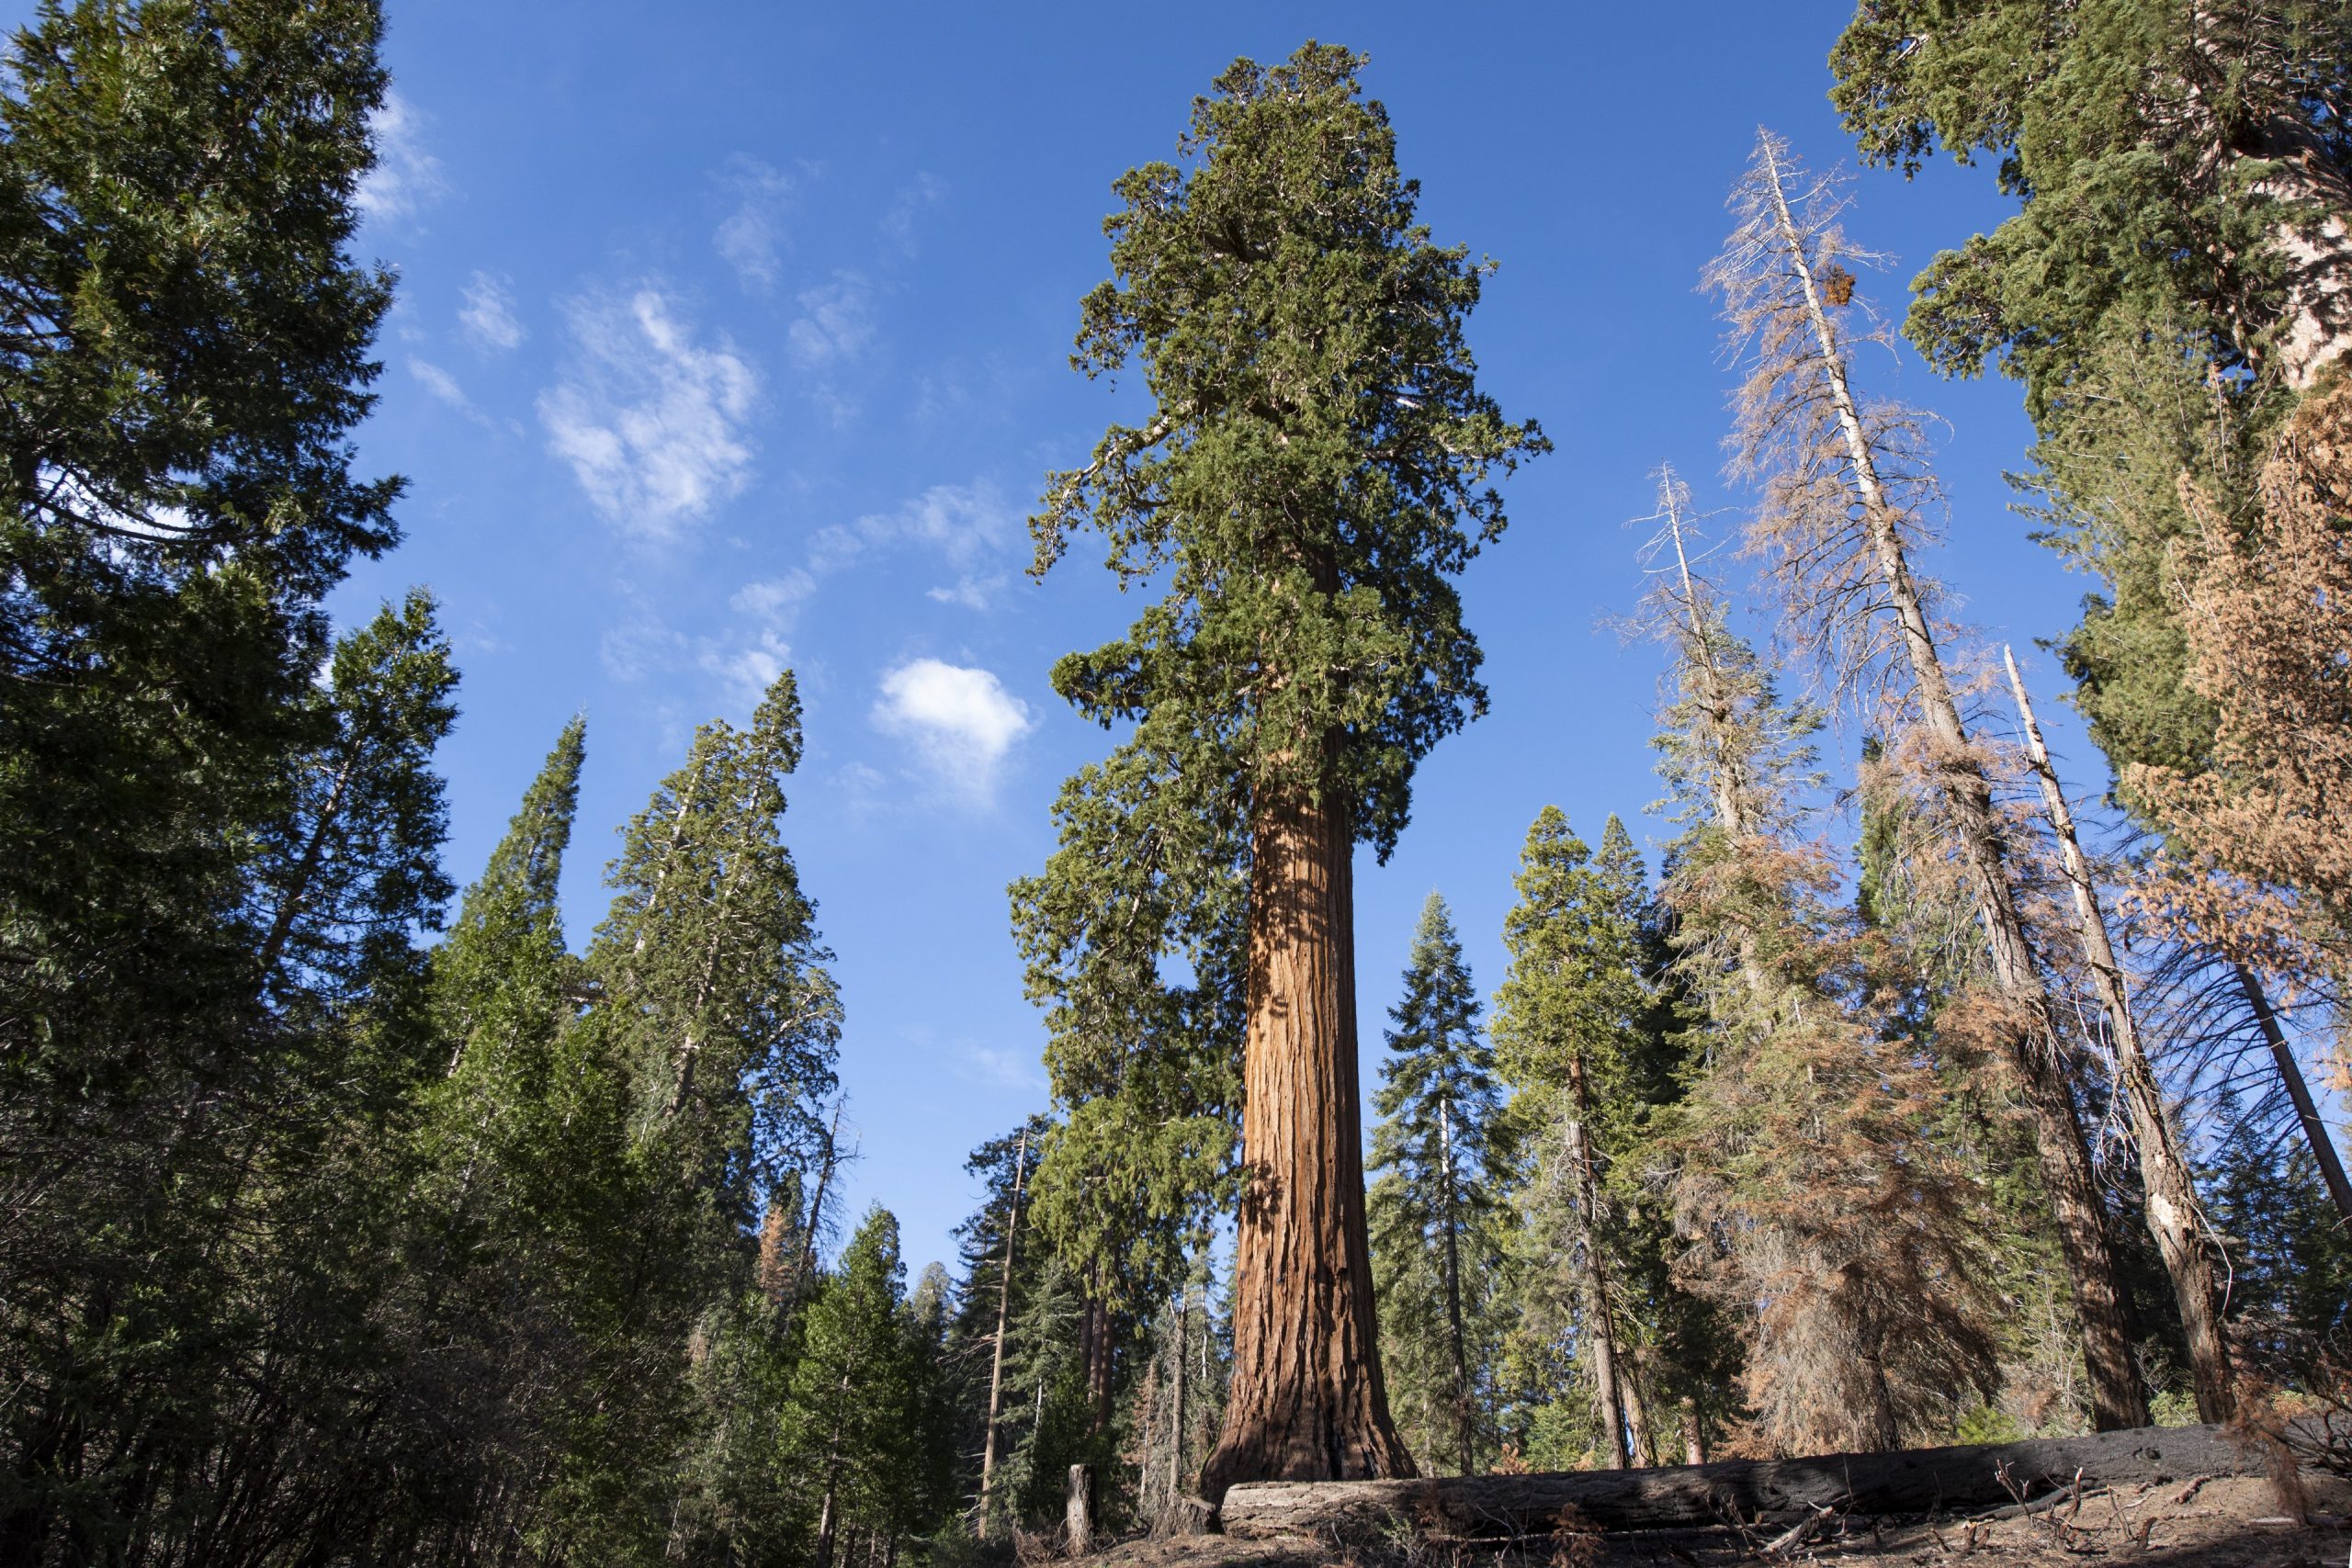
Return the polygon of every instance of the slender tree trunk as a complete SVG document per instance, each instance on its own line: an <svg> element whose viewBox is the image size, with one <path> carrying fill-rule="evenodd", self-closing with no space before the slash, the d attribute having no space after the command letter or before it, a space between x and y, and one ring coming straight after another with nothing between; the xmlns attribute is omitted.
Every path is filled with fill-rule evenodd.
<svg viewBox="0 0 2352 1568"><path fill-rule="evenodd" d="M2257 1019L2282 1084L2295 1110L2299 1122L2340 1218L2352 1225L2352 1179L2347 1179L2346 1169L2273 1009L2256 975L2243 964L2233 964L2235 979Z"/></svg>
<svg viewBox="0 0 2352 1568"><path fill-rule="evenodd" d="M1214 1503L1237 1481L1409 1477L1417 1472L1391 1422L1380 1364L1365 1220L1352 946L1351 831L1335 787L1315 798L1283 797L1261 802L1253 824L1243 1128L1245 1190L1238 1221L1233 1304L1234 1365L1220 1443L1204 1471L1204 1491Z"/></svg>
<svg viewBox="0 0 2352 1568"><path fill-rule="evenodd" d="M326 840L338 823L351 782L360 763L366 739L355 736L344 754L326 803L322 807L262 946L258 961L259 983L266 987L284 953L323 858Z"/></svg>
<svg viewBox="0 0 2352 1568"><path fill-rule="evenodd" d="M1583 1258L1580 1281L1585 1311L1584 1331L1589 1342L1597 1403L1608 1440L1606 1452L1611 1469L1629 1468L1632 1457L1627 1445L1626 1409L1618 1374L1618 1348L1609 1294L1608 1273L1596 1218L1597 1183L1588 1133L1589 1110L1583 1057L1580 1053L1569 1058L1569 1112L1566 1127L1566 1161L1574 1192L1575 1244Z"/></svg>
<svg viewBox="0 0 2352 1568"><path fill-rule="evenodd" d="M1171 1380L1171 1449L1167 1503L1171 1513L1182 1493L1186 1471L1186 1415L1187 1378L1190 1329L1191 1284L1188 1279L1181 1287Z"/></svg>
<svg viewBox="0 0 2352 1568"><path fill-rule="evenodd" d="M2138 1151L2146 1221L2168 1275L2187 1337L2197 1408L2200 1421L2222 1424L2234 1415L2235 1397L2228 1347L2221 1318L2221 1292L2204 1240L2190 1168L2139 1034L2122 975L2075 827L2012 652L2005 647L2005 662L2024 736L2072 892L2078 932L2096 994L2105 1012Z"/></svg>
<svg viewBox="0 0 2352 1568"><path fill-rule="evenodd" d="M1939 785L1953 820L2003 1004L2013 1019L2001 1032L2001 1045L2034 1122L2042 1179L2055 1219L2079 1316L2094 1425L2103 1430L2143 1426L2147 1420L2145 1392L2132 1352L2132 1325L2086 1143L2065 1072L2056 1016L2017 907L1988 781L1970 752L1970 744L1878 473L1877 460L1847 382L1845 364L1769 146L1765 152L1783 245L1802 286L1829 395L1841 427L1855 491L1896 616L1936 759Z"/></svg>
<svg viewBox="0 0 2352 1568"><path fill-rule="evenodd" d="M1001 1268L999 1311L992 1351L990 1381L978 1499L978 1536L986 1540L990 1533L990 1502L996 1457L1011 1282L1025 1168L1027 1126L1024 1122L1017 1143L1015 1181L1012 1188Z"/></svg>
<svg viewBox="0 0 2352 1568"><path fill-rule="evenodd" d="M1649 1427L1638 1357L1628 1354L1619 1380L1631 1436L1633 1461L1641 1468L1657 1468L1658 1461L1656 1442Z"/></svg>
<svg viewBox="0 0 2352 1568"><path fill-rule="evenodd" d="M1453 1141L1448 1101L1440 1100L1442 1201L1444 1215L1443 1267L1453 1379L1452 1404L1460 1473L1469 1474L1474 1467L1470 1387L1465 1331L1462 1301L1456 1175L1453 1163Z"/></svg>
<svg viewBox="0 0 2352 1568"><path fill-rule="evenodd" d="M1704 1424L1695 1400L1687 1396L1680 1403L1681 1426L1684 1443L1684 1463L1695 1466L1708 1462Z"/></svg>

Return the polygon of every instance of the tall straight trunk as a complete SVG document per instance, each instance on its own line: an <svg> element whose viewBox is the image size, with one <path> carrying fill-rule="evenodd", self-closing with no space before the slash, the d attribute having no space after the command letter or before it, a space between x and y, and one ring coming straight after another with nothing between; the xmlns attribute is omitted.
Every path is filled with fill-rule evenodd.
<svg viewBox="0 0 2352 1568"><path fill-rule="evenodd" d="M1109 1305L1091 1293L1100 1287L1091 1282L1085 1319L1086 1329L1084 1362L1090 1407L1088 1435L1098 1436L1108 1429L1111 1416L1113 1360L1113 1325Z"/></svg>
<svg viewBox="0 0 2352 1568"><path fill-rule="evenodd" d="M2271 1004L2256 976L2244 964L2233 964L2235 979L2260 1025L2278 1076L2293 1107L2305 1139L2340 1217L2352 1226L2352 1184Z"/></svg>
<svg viewBox="0 0 2352 1568"><path fill-rule="evenodd" d="M1571 1056L1569 1064L1570 1107L1565 1131L1566 1156L1573 1188L1576 1248L1583 1258L1578 1280L1584 1307L1584 1332L1589 1345L1599 1414L1608 1437L1607 1455L1611 1468L1628 1469L1632 1459L1627 1441L1626 1408L1618 1376L1618 1348L1609 1292L1608 1272L1596 1221L1597 1183L1588 1132L1589 1107L1583 1058L1580 1053Z"/></svg>
<svg viewBox="0 0 2352 1568"><path fill-rule="evenodd" d="M1988 781L1976 762L1878 471L1877 458L1848 385L1846 367L1770 146L1765 148L1771 194L1785 250L1798 277L1879 571L1894 606L1922 713L1938 758L1939 782L1956 831L2002 1001L2011 1017L2000 1032L2001 1047L2033 1120L2041 1176L2062 1243L2081 1332L2095 1428L2105 1430L2143 1426L2148 1418L2145 1391L2132 1353L2131 1315L2087 1145L2063 1060L2055 1008L2039 971L2017 903Z"/></svg>
<svg viewBox="0 0 2352 1568"><path fill-rule="evenodd" d="M1365 1216L1352 939L1351 829L1335 786L1309 798L1298 793L1262 801L1253 820L1243 1111L1244 1193L1238 1220L1233 1287L1234 1365L1220 1441L1204 1471L1203 1488L1213 1503L1238 1481L1406 1477L1418 1473L1390 1419L1379 1356Z"/></svg>
<svg viewBox="0 0 2352 1568"><path fill-rule="evenodd" d="M1458 1191L1453 1158L1453 1140L1448 1102L1440 1100L1442 1201L1444 1217L1443 1269L1453 1378L1452 1406L1460 1474L1471 1473L1474 1461L1466 1339L1462 1302L1459 1235Z"/></svg>
<svg viewBox="0 0 2352 1568"><path fill-rule="evenodd" d="M1001 1270L999 1311L992 1351L990 1381L978 1499L978 1534L982 1540L989 1538L990 1504L997 1450L1005 1344L1009 1314L1010 1290L1025 1168L1027 1128L1025 1122L1017 1142L1016 1172L1008 1215Z"/></svg>
<svg viewBox="0 0 2352 1568"><path fill-rule="evenodd" d="M2228 1347L2221 1318L2221 1290L2200 1229L2191 1170L2141 1038L2120 965L2071 813L2013 655L2005 646L2005 663L2030 758L2072 891L2077 930L2096 995L2106 1015L2139 1158L2147 1223L2169 1279L2185 1331L2199 1417L2206 1423L2226 1423L2235 1412L2235 1397Z"/></svg>
<svg viewBox="0 0 2352 1568"><path fill-rule="evenodd" d="M1684 1463L1694 1466L1709 1462L1703 1419L1694 1398L1687 1396L1680 1403L1681 1426L1684 1443Z"/></svg>

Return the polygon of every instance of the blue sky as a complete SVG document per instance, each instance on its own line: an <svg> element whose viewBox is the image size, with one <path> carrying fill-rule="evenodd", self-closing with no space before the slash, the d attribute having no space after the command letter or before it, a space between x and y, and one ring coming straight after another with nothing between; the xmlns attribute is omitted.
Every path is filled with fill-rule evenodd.
<svg viewBox="0 0 2352 1568"><path fill-rule="evenodd" d="M1487 650L1494 712L1429 759L1401 848L1357 883L1367 1077L1420 900L1434 886L1451 899L1482 988L1501 978L1499 931L1524 830L1548 801L1592 837L1612 809L1645 841L1657 654L1598 626L1641 592L1634 553L1655 464L1672 459L1712 506L1728 375L1696 276L1725 227L1721 200L1762 122L1821 163L1849 156L1824 94L1844 5L956 6L577 3L560 6L392 0L387 52L395 83L361 246L401 273L363 468L408 475L404 547L357 573L335 607L346 620L420 581L437 592L464 670L463 716L447 748L454 874L471 876L565 717L586 711L590 756L564 906L577 943L600 918L612 836L707 716L741 717L779 664L800 671L809 741L786 827L846 993L842 1073L864 1157L848 1178L851 1212L878 1199L904 1221L910 1262L950 1254L949 1229L974 1201L964 1154L1044 1100L1039 1031L1008 934L1004 885L1042 863L1057 782L1108 745L1046 687L1051 660L1122 627L1135 609L1081 547L1043 585L1026 580L1024 519L1047 469L1081 457L1114 412L1113 395L1066 367L1078 299L1107 271L1099 224L1122 170L1171 153L1193 96L1238 54L1280 58L1310 36L1363 50L1436 232L1502 263L1470 335L1506 412L1538 417L1559 448L1509 487L1512 529L1467 575L1467 613ZM1953 543L1937 562L1980 627L2024 645L2064 628L2084 584L2028 539L2001 479L2029 438L2011 385L1943 385L1915 360L1879 357L1869 378L1946 414ZM1851 228L1899 264L1865 286L1894 303L1918 264L2005 213L1985 173L1939 166L1919 182L1865 175ZM2059 739L2082 785L2103 769L2063 717Z"/></svg>

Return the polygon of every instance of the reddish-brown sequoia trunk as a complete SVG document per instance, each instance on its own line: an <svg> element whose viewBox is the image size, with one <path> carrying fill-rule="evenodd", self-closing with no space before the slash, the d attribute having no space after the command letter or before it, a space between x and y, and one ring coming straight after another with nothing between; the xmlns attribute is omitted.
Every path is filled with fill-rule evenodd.
<svg viewBox="0 0 2352 1568"><path fill-rule="evenodd" d="M1246 1185L1238 1225L1233 1307L1234 1362L1223 1432L1201 1481L1211 1502L1238 1481L1408 1477L1418 1473L1389 1417L1378 1352L1364 1207L1352 947L1351 833L1334 789L1318 799L1280 798L1261 804L1253 829L1243 1134Z"/></svg>

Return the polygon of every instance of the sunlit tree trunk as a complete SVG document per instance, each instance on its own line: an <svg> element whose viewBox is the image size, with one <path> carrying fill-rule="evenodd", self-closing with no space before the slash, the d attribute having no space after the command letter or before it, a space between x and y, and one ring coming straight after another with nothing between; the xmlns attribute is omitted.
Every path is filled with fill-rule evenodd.
<svg viewBox="0 0 2352 1568"><path fill-rule="evenodd" d="M1297 794L1263 802L1253 821L1243 1138L1245 1188L1237 1229L1233 1311L1234 1360L1223 1432L1203 1476L1204 1491L1214 1501L1238 1480L1407 1477L1417 1472L1390 1420L1379 1357L1364 1202L1352 943L1351 833L1334 788L1308 799Z"/></svg>
<svg viewBox="0 0 2352 1568"><path fill-rule="evenodd" d="M1589 1107L1583 1058L1579 1055L1570 1057L1568 1117L1565 1128L1566 1159L1574 1191L1576 1245L1582 1259L1577 1269L1583 1301L1582 1328L1589 1344L1599 1416L1606 1437L1604 1453L1611 1468L1629 1468L1626 1409L1618 1373L1618 1348L1609 1292L1608 1271L1596 1221L1597 1184L1588 1129Z"/></svg>
<svg viewBox="0 0 2352 1568"><path fill-rule="evenodd" d="M978 1534L985 1540L990 1533L990 1503L997 1450L1010 1292L1025 1165L1028 1127L1024 1122L1016 1148L1016 1172L1008 1215L1001 1271L999 1310L992 1350L990 1381L978 1506Z"/></svg>
<svg viewBox="0 0 2352 1568"><path fill-rule="evenodd" d="M2235 979L2259 1023L2276 1067L2339 1216L2352 1226L2352 1184L2267 994L2254 973L2243 964L2233 964Z"/></svg>

